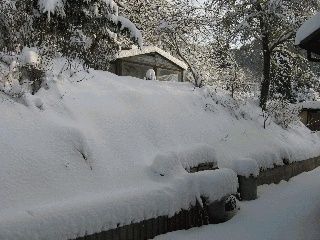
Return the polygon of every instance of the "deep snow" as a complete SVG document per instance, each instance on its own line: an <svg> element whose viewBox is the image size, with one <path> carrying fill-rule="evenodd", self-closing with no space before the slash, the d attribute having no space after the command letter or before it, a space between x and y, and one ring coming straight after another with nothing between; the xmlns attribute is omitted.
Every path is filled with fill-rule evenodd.
<svg viewBox="0 0 320 240"><path fill-rule="evenodd" d="M207 89L194 89L189 83L146 81L128 77L119 77L107 72L91 70L89 74L82 72L70 77L67 71L57 74L61 69L64 61L58 60L53 74L48 75L47 87L41 90L34 96L25 96L24 104L14 101L4 94L0 94L0 150L1 154L0 183L0 239L67 239L109 229L115 226L139 221L161 215L171 215L183 208L188 208L201 195L208 195L212 201L236 191L237 183L235 173L227 169L190 175L183 168L193 167L202 161L217 161L220 168L228 167L244 175L256 174L258 168L270 168L277 164L283 164L283 159L296 161L320 155L320 139L318 135L311 132L301 124L286 130L272 123L264 130L260 111L254 103L238 106L223 94L211 92Z"/></svg>
<svg viewBox="0 0 320 240"><path fill-rule="evenodd" d="M240 203L241 209L235 217L228 222L217 225L205 226L205 227L172 233L158 237L156 240L209 240L213 239L226 240L285 240L320 240L320 234L320 168L311 172L302 174L292 179L288 182L282 182L278 185L265 185L258 188L259 199L253 201Z"/></svg>

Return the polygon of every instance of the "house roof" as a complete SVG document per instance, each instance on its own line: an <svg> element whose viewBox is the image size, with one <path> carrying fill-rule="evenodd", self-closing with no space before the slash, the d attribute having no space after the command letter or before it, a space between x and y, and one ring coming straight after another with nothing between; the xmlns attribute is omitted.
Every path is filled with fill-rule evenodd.
<svg viewBox="0 0 320 240"><path fill-rule="evenodd" d="M302 108L302 109L311 110L320 110L320 101L305 101L307 102L298 103L298 106Z"/></svg>
<svg viewBox="0 0 320 240"><path fill-rule="evenodd" d="M295 40L295 44L308 51L320 55L320 12L318 13L308 20L298 29Z"/></svg>
<svg viewBox="0 0 320 240"><path fill-rule="evenodd" d="M170 54L159 48L154 46L147 46L149 47L144 47L141 49L137 48L133 49L120 51L120 52L117 57L117 59L125 58L134 56L152 53L157 53L163 57L167 59L180 67L186 70L188 68L187 64L180 60L174 57Z"/></svg>

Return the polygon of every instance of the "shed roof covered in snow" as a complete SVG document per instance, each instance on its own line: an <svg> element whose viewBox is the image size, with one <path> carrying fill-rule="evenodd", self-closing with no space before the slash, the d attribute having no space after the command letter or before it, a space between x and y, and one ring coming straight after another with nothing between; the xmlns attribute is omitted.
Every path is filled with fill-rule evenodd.
<svg viewBox="0 0 320 240"><path fill-rule="evenodd" d="M136 56L139 55L154 53L156 53L167 59L176 65L186 70L188 67L184 62L174 57L170 54L159 48L154 46L150 46L146 47L141 48L143 49L136 48L128 50L124 50L119 53L117 58L119 59Z"/></svg>
<svg viewBox="0 0 320 240"><path fill-rule="evenodd" d="M308 56L311 60L315 60L320 61L316 59L312 59L311 54L312 53L316 53L314 54L320 55L320 12L308 20L301 26L297 32L295 42L295 44L308 51Z"/></svg>
<svg viewBox="0 0 320 240"><path fill-rule="evenodd" d="M303 109L318 110L320 110L320 101L308 101L300 103L297 105Z"/></svg>
<svg viewBox="0 0 320 240"><path fill-rule="evenodd" d="M155 79L162 81L174 81L185 82L185 72L188 67L184 62L172 56L172 55L157 47L151 46L147 46L149 47L137 48L126 50L120 51L116 59L111 65L110 71L120 76L130 76L139 78L144 79L148 79L147 74L152 70L155 74Z"/></svg>

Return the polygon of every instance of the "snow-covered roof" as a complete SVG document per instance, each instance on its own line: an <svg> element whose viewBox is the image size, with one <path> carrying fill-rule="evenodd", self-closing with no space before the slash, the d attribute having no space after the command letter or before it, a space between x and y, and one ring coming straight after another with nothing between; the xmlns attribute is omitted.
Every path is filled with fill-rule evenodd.
<svg viewBox="0 0 320 240"><path fill-rule="evenodd" d="M315 109L320 109L320 101L307 101L305 102L299 103L299 106L303 109L312 109L317 110Z"/></svg>
<svg viewBox="0 0 320 240"><path fill-rule="evenodd" d="M298 29L295 40L295 44L298 45L304 40L311 35L320 29L320 12L317 13L317 14L308 20Z"/></svg>
<svg viewBox="0 0 320 240"><path fill-rule="evenodd" d="M187 64L180 60L174 57L170 54L159 48L154 46L148 46L146 47L141 48L143 49L135 48L133 49L120 51L120 52L117 57L118 59L130 57L140 55L152 53L157 53L175 64L184 69L186 69L188 68Z"/></svg>

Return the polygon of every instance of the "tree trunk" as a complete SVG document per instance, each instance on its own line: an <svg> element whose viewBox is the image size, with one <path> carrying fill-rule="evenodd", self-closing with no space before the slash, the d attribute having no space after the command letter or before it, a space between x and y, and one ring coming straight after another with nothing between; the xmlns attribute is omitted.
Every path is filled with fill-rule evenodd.
<svg viewBox="0 0 320 240"><path fill-rule="evenodd" d="M266 106L268 99L269 96L270 82L271 60L271 53L268 48L263 47L263 78L261 86L260 103L260 107L264 110L266 110Z"/></svg>
<svg viewBox="0 0 320 240"><path fill-rule="evenodd" d="M263 79L261 85L260 104L260 108L261 106L262 110L266 110L266 106L268 99L271 79L270 78L271 72L270 74L271 68L271 55L272 51L269 46L270 40L270 34L269 36L270 28L268 22L264 17L260 14L258 18L260 27L262 40L261 45L262 43L263 59ZM261 1L255 1L254 4L255 7L257 12L260 13L264 12L264 11L261 5Z"/></svg>

